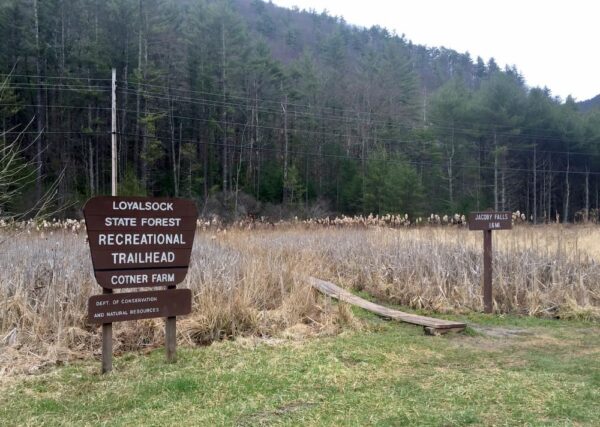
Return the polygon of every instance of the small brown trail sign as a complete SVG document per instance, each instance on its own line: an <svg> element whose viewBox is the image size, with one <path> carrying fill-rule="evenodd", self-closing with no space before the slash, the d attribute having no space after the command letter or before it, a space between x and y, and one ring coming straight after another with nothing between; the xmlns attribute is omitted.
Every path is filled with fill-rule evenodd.
<svg viewBox="0 0 600 427"><path fill-rule="evenodd" d="M512 229L512 212L473 212L469 214L468 220L469 230L503 230Z"/></svg>
<svg viewBox="0 0 600 427"><path fill-rule="evenodd" d="M191 291L174 289L186 276L192 250L197 218L197 210L193 201L182 199L100 196L89 200L83 208L96 281L104 288L104 294L90 297L88 314L90 323L109 324L113 322L166 316L167 360L175 361L175 316L191 313ZM153 287L166 286L168 290L112 294L112 289ZM107 334L103 339L103 372L110 371L112 354L105 354L105 349L111 349L108 340L113 339Z"/></svg>
<svg viewBox="0 0 600 427"><path fill-rule="evenodd" d="M484 257L483 286L484 311L487 313L493 313L492 275L493 270L492 249L492 230L508 230L512 229L512 213L507 211L498 212L490 211L485 212L470 212L468 219L469 230L483 231L483 253Z"/></svg>

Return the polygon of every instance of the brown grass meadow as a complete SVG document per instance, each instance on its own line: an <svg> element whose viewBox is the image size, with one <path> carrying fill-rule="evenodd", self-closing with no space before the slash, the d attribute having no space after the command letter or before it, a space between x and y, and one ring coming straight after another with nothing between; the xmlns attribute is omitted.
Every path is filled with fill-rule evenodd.
<svg viewBox="0 0 600 427"><path fill-rule="evenodd" d="M242 336L273 338L334 334L342 328L359 324L347 307L334 304L310 290L306 277L313 275L355 290L367 292L377 300L434 312L461 314L482 310L482 232L471 232L462 226L432 226L389 228L359 225L339 226L281 224L253 229L220 229L209 227L197 233L189 273L182 287L192 288L194 296L193 314L178 321L178 340L183 345L206 345L213 341ZM0 375L22 372L34 372L46 366L99 354L101 329L86 322L87 299L101 290L94 280L85 233L76 226L48 231L5 230L1 232L0 257ZM564 226L560 225L530 226L521 224L512 230L494 232L494 292L496 313L596 320L600 318L600 228L593 225ZM163 344L163 322L160 318L114 324L115 352L154 348Z"/></svg>

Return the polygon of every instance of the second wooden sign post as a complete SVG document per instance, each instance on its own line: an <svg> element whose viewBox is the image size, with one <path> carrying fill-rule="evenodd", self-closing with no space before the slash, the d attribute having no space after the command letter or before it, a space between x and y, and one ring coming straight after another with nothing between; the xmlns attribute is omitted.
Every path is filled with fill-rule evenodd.
<svg viewBox="0 0 600 427"><path fill-rule="evenodd" d="M492 230L505 230L512 229L512 216L511 212L488 212L473 212L469 214L468 222L469 230L483 230L483 287L484 313L493 313L493 308L492 277L493 272L492 243Z"/></svg>

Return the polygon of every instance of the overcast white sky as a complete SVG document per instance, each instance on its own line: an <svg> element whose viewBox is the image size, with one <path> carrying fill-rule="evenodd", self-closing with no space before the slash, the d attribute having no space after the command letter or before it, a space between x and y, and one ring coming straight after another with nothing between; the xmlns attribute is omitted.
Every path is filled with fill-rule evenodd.
<svg viewBox="0 0 600 427"><path fill-rule="evenodd" d="M486 61L492 56L502 68L505 64L516 65L524 76L529 86L548 86L553 94L565 98L570 94L580 101L586 100L600 93L600 1L592 0L415 0L408 1L390 0L272 0L275 4L286 7L297 6L301 9L314 9L319 12L325 9L332 15L343 16L348 23L367 27L379 25L404 35L415 43L438 47L443 46L462 52L468 51L474 60L479 55Z"/></svg>

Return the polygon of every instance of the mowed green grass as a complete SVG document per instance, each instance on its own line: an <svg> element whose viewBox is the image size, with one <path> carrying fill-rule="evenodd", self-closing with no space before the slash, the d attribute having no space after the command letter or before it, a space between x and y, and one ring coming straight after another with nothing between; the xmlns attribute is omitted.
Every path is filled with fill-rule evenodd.
<svg viewBox="0 0 600 427"><path fill-rule="evenodd" d="M131 353L115 358L113 374L99 375L99 362L95 360L75 363L34 377L7 380L0 387L0 424L5 425L315 425L431 425L438 426L469 425L598 425L600 421L600 328L597 324L481 315L466 319L472 327L464 334L439 337L424 336L421 328L382 320L355 310L365 324L360 330L348 330L334 337L275 342L243 340L217 343L205 348L179 348L177 364L166 364L161 349L146 355Z"/></svg>

